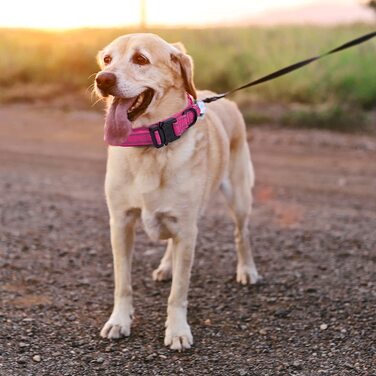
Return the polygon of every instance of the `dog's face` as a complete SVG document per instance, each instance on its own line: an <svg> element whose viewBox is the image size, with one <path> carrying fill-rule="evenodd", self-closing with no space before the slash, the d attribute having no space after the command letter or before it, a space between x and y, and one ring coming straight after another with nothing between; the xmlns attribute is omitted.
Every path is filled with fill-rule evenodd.
<svg viewBox="0 0 376 376"><path fill-rule="evenodd" d="M126 139L131 131L132 123L155 109L162 98L173 88L187 92L196 98L196 92L193 83L193 68L191 58L184 51L184 47L178 44L170 44L154 34L130 34L118 38L98 53L98 60L101 70L96 76L96 90L99 96L110 97L110 104L106 118L105 133L106 141L113 145L117 145Z"/></svg>

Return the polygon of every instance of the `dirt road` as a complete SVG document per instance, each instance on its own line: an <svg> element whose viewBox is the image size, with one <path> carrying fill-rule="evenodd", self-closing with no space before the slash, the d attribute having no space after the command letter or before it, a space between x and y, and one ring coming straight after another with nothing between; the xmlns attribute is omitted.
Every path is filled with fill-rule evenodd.
<svg viewBox="0 0 376 376"><path fill-rule="evenodd" d="M232 235L233 227L219 199L215 200L202 220L190 292L189 319L196 343L190 351L175 353L163 347L163 332L169 283L153 283L151 274L163 253L164 245L151 243L139 229L134 262L134 287L136 314L131 337L114 342L99 338L99 330L111 312L113 283L108 221L103 192L105 165L105 149L102 143L102 115L92 112L17 104L0 107L0 278L1 287L0 334L0 376L166 375L271 375L375 375L376 311L376 139L363 136L332 134L321 132L258 128L253 131L251 147L257 175L251 237L258 267L265 279L261 285L249 287L238 286L234 281L235 257Z"/></svg>

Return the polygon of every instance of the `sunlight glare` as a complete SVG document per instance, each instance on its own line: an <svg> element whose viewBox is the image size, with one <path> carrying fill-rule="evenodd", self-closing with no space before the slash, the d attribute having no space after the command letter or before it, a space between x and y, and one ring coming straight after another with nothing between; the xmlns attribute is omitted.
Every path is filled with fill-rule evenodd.
<svg viewBox="0 0 376 376"><path fill-rule="evenodd" d="M0 14L0 27L22 27L29 28L62 29L84 27L115 27L140 25L140 8L141 0L112 0L107 2L102 0L67 0L61 1L29 0L13 0L6 3L5 9ZM246 19L257 15L265 11L322 2L322 0L266 0L260 1L238 0L225 1L211 0L191 0L186 4L173 0L146 0L147 9L146 14L147 24L162 26L185 25L200 25L217 24ZM354 0L330 0L331 3L339 3L354 2Z"/></svg>

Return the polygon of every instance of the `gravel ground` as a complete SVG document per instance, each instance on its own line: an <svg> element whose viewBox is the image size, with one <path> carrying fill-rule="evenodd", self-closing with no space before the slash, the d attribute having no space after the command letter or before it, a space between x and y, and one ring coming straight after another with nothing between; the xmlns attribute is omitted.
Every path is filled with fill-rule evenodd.
<svg viewBox="0 0 376 376"><path fill-rule="evenodd" d="M241 376L294 375L375 375L376 299L376 139L364 136L344 135L321 132L259 128L252 131L251 145L257 176L251 236L256 262L265 280L257 286L243 287L235 283L235 255L232 235L233 227L219 198L215 199L202 219L190 292L189 318L195 341L193 349L180 353L173 352L163 346L164 319L170 283L153 283L151 274L163 253L164 244L152 244L139 228L134 261L134 287L136 314L130 338L114 341L100 339L99 330L111 312L113 283L108 221L103 192L105 149L102 143L102 116L94 112L66 110L19 104L0 108L0 275L1 287L0 324L0 376L171 375L237 375Z"/></svg>

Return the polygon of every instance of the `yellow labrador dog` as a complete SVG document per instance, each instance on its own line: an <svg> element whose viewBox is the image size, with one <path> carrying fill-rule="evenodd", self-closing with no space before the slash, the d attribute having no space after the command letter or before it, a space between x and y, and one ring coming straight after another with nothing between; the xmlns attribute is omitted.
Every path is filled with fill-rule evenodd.
<svg viewBox="0 0 376 376"><path fill-rule="evenodd" d="M251 190L254 183L254 174L247 143L245 126L241 113L233 102L223 99L207 106L206 114L176 140L160 148L149 146L138 147L109 146L105 187L106 197L110 215L111 240L114 263L115 285L113 312L101 331L101 336L113 339L130 335L133 311L131 273L131 265L136 221L140 218L147 234L154 240L168 239L167 248L158 268L153 273L153 280L160 281L173 278L168 304L164 344L178 351L192 347L193 339L187 320L187 297L198 229L197 223L209 198L220 188L228 202L236 226L235 237L238 261L236 273L238 282L242 284L255 283L260 279L254 263L248 235L248 220L251 209L252 197ZM98 53L98 59L101 69L96 78L96 90L100 96L109 97L105 127L105 138L110 145L120 145L133 132L166 119L187 107L187 99L213 95L209 92L196 92L193 80L193 67L191 58L185 52L182 44L170 44L154 34L132 34L119 37Z"/></svg>

